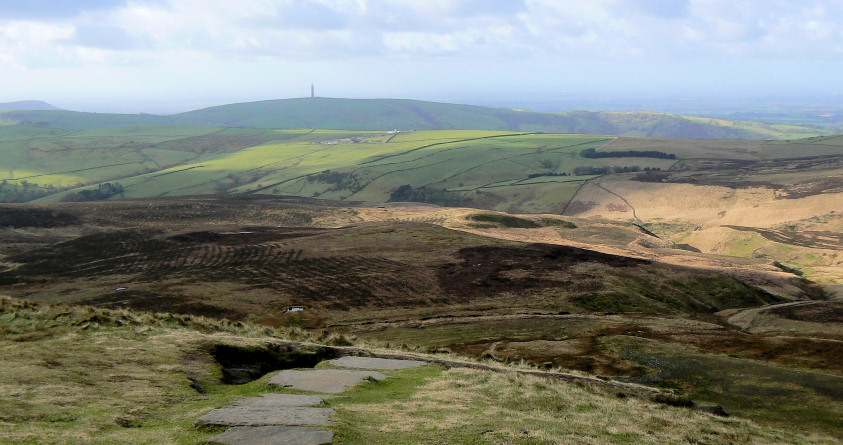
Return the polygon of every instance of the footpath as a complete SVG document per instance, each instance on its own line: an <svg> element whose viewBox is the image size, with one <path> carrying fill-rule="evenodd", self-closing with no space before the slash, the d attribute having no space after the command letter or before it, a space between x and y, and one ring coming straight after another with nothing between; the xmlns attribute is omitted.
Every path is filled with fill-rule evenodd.
<svg viewBox="0 0 843 445"><path fill-rule="evenodd" d="M199 418L196 425L230 426L224 433L208 439L209 442L230 445L310 445L330 444L333 439L333 432L319 427L334 425L330 418L337 413L331 408L318 407L325 401L362 382L370 380L380 380L387 377L382 371L424 366L427 362L412 360L344 356L326 362L337 368L329 368L281 371L271 377L269 384L281 387L312 392L313 394L294 394L272 393L264 394L260 397L250 397L238 400L234 404L214 410Z"/></svg>

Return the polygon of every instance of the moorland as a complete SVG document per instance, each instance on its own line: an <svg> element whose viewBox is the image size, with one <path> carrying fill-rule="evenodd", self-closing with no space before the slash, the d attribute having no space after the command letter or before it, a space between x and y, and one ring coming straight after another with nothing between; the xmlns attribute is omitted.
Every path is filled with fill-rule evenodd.
<svg viewBox="0 0 843 445"><path fill-rule="evenodd" d="M269 129L274 113L256 108L266 121L226 121L218 114L248 116L240 107L197 111L194 121L173 122L171 117L78 115L59 110L3 113L9 124L0 126L0 196L9 203L0 205L0 285L4 356L28 372L3 374L3 391L14 397L0 404L0 419L11 436L25 442L53 427L65 440L118 440L137 426L147 439L191 444L213 433L191 425L198 415L235 397L266 390L265 376L244 385L225 385L213 345L230 344L266 347L267 342L299 341L460 360L511 369L573 373L601 381L653 387L672 394L669 405L616 394L598 384L581 385L440 365L404 372L338 403L340 443L362 443L374 433L386 444L413 434L453 442L500 441L553 443L577 430L581 442L830 442L841 435L843 330L843 214L843 138L829 134L788 140L802 130L789 129L763 139L704 139L545 133L546 127L460 130L384 127L384 121L371 120L369 129ZM686 409L681 398L721 407L730 420ZM443 388L473 409L459 412L435 394ZM137 363L112 355L121 350L142 350L149 358ZM430 418L449 419L438 434L422 425ZM42 388L47 378L69 378L65 386ZM95 388L88 399L72 400L79 387ZM741 123L741 128L771 129L768 124ZM385 392L397 398L387 409L382 403ZM525 421L536 435L520 436ZM92 373L107 375L104 383L87 377Z"/></svg>

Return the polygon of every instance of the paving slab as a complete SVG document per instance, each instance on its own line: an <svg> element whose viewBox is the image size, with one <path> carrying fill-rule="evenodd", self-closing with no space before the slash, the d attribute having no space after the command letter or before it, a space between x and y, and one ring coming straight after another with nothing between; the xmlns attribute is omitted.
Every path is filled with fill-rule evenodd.
<svg viewBox="0 0 843 445"><path fill-rule="evenodd" d="M315 369L311 370L288 370L282 371L271 378L269 383L278 386L322 393L338 393L356 385L365 379L369 378L380 380L388 377L382 373L377 371L325 369Z"/></svg>
<svg viewBox="0 0 843 445"><path fill-rule="evenodd" d="M386 370L395 369L403 369L425 366L427 363L423 361L411 360L378 358L351 356L345 356L333 360L329 360L329 363L336 366L350 368Z"/></svg>
<svg viewBox="0 0 843 445"><path fill-rule="evenodd" d="M318 445L332 443L334 433L320 428L314 428L294 426L265 426L263 427L233 427L221 434L208 439L209 442L218 443L226 445Z"/></svg>
<svg viewBox="0 0 843 445"><path fill-rule="evenodd" d="M233 405L238 406L269 407L267 408L287 406L316 406L322 404L326 398L332 398L337 396L321 395L310 395L290 394L269 393L256 397L249 397L237 400Z"/></svg>
<svg viewBox="0 0 843 445"><path fill-rule="evenodd" d="M313 425L333 425L334 423L328 417L336 414L335 410L328 408L302 407L295 406L239 405L232 405L213 410L198 419L197 425L238 426L268 426L285 425L290 426Z"/></svg>

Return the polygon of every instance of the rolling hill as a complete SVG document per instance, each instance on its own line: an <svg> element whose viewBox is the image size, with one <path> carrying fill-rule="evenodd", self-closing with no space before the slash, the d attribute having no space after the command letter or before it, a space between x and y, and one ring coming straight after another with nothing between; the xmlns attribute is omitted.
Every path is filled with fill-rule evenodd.
<svg viewBox="0 0 843 445"><path fill-rule="evenodd" d="M86 113L68 111L21 110L0 112L0 123L45 126L77 130L125 126L166 125L191 125L289 129L312 128L347 130L476 130L563 133L715 139L788 139L831 134L828 130L815 128L744 121L689 117L664 113L640 112L602 112L572 111L560 113L545 113L498 108L397 99L298 98L223 105L172 115Z"/></svg>
<svg viewBox="0 0 843 445"><path fill-rule="evenodd" d="M39 110L60 110L59 108L45 102L32 100L25 101L18 101L12 102L0 103L0 110L26 110L30 111Z"/></svg>
<svg viewBox="0 0 843 445"><path fill-rule="evenodd" d="M179 123L188 124L275 128L323 128L353 130L389 130L393 129L434 130L459 129L616 135L726 139L774 139L812 136L827 133L813 128L687 117L664 113L638 112L600 112L574 111L559 113L545 113L465 105L394 99L365 99L304 98L300 99L276 100L218 106L189 112L174 116Z"/></svg>
<svg viewBox="0 0 843 445"><path fill-rule="evenodd" d="M843 137L824 137L787 141L675 139L457 130L392 132L328 130L269 130L253 128L190 126L143 126L71 131L57 128L0 125L0 202L47 202L224 194L292 196L337 201L378 203L407 202L486 209L514 213L561 213L574 216L638 222L666 239L708 253L745 256L764 255L831 286L843 285L838 261L824 239L839 230L840 215L830 211L840 199ZM809 240L790 233L793 226L810 230ZM774 250L758 249L772 238Z"/></svg>
<svg viewBox="0 0 843 445"><path fill-rule="evenodd" d="M835 139L807 140L785 143L757 141L661 139L462 130L393 132L326 130L271 130L244 128L193 126L142 126L75 131L27 126L0 126L0 150L5 156L0 162L0 200L8 202L69 199L69 194L92 193L101 183L118 181L123 187L119 196L130 198L226 193L290 195L311 198L372 202L413 201L531 213L560 213L584 182L604 174L669 169L680 160L705 158L747 162L808 156L839 156L841 145L831 144ZM657 151L663 157L618 157L612 153ZM600 150L599 155L585 155L588 149Z"/></svg>
<svg viewBox="0 0 843 445"><path fill-rule="evenodd" d="M784 443L830 443L841 434L840 301L832 292L843 285L840 256L841 215L833 210L843 191L843 135L785 141L679 139L481 130L372 131L244 128L246 121L217 126L197 125L247 113L254 103L241 110L206 110L185 116L107 115L61 111L12 112L36 118L31 125L0 125L0 200L40 202L0 205L0 296L0 315L10 369L37 369L0 375L12 392L21 394L60 379L85 400L65 406L63 395L0 403L0 415L14 439L40 433L72 438L96 429L100 437L152 441L178 433L194 442L213 433L193 425L201 413L263 388L267 378L234 388L218 380L223 372L200 346L229 332L254 345L274 326L321 343L382 345L389 354L414 350L493 363L525 362L536 368L568 370L672 390L680 395L659 402L688 405L690 399L758 424L746 437L768 437ZM580 112L562 115L571 122L605 120L603 129L643 135L673 127L712 129L718 122L689 118L680 125L648 113L604 114ZM547 425L559 425L560 409L585 395L565 396L565 405L523 398L523 385L503 391L516 399L488 405L550 406L551 414L528 412L480 431L518 424L511 437L521 437L529 419L548 418ZM383 419L380 407L369 407L347 427L338 424L337 438L351 431L365 443L398 418ZM463 395L499 393L504 381L469 373L453 384ZM412 391L439 392L455 372L430 368ZM441 406L406 412L426 425L454 404L450 395ZM590 390L589 406L640 403L614 391L601 399ZM651 405L633 410L636 423L642 412L672 413L688 420L693 411ZM480 412L465 427L473 443L480 420L497 415ZM385 125L390 116L359 110L372 124ZM129 340L145 361L123 361ZM443 442L460 443L464 430L446 431ZM469 385L471 374L488 382L482 392ZM110 404L122 389L144 398L117 397L126 404ZM738 432L716 433L723 443L735 442ZM638 442L657 442L648 424ZM555 444L569 431L544 433ZM448 119L470 119L471 106ZM313 109L311 114L325 120L329 109ZM172 314L133 315L129 309ZM549 382L529 383L546 394ZM394 116L412 116L396 103ZM327 122L355 121L352 113ZM586 424L594 424L593 412L585 411ZM90 306L73 310L55 303ZM717 428L739 425L734 417ZM392 383L373 389L392 393ZM106 375L92 384L89 375ZM104 122L111 127L84 129Z"/></svg>

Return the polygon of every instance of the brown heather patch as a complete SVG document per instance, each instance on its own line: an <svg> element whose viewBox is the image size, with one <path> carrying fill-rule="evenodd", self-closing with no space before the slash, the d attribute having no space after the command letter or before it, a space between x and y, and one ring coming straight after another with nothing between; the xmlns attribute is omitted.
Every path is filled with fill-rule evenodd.
<svg viewBox="0 0 843 445"><path fill-rule="evenodd" d="M843 364L840 360L843 355L843 341L836 339L827 339L811 337L777 336L761 335L742 333L734 332L698 334L693 333L674 335L674 340L679 342L693 345L704 351L709 352L730 354L753 359L768 361L790 366L802 366L826 371L839 375L843 375Z"/></svg>

